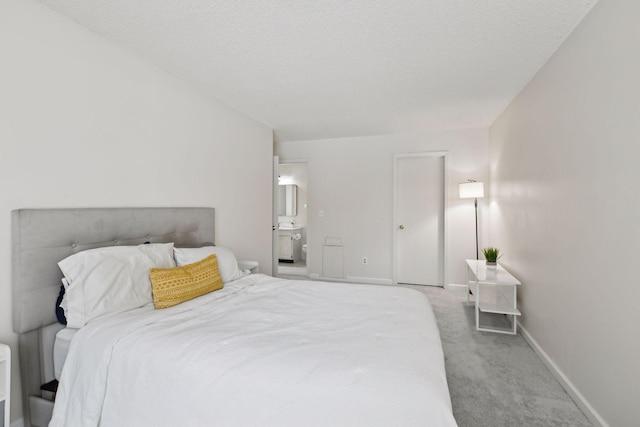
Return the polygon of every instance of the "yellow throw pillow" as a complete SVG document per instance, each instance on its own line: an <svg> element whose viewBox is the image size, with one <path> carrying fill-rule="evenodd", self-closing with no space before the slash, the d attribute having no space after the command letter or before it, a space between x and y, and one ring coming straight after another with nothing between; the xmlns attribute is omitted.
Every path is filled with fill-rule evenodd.
<svg viewBox="0 0 640 427"><path fill-rule="evenodd" d="M181 303L213 291L223 288L223 283L221 279L218 267L216 254L214 254L195 263L179 267L169 268L152 268L149 273L152 286L154 304L156 309L167 308Z"/></svg>

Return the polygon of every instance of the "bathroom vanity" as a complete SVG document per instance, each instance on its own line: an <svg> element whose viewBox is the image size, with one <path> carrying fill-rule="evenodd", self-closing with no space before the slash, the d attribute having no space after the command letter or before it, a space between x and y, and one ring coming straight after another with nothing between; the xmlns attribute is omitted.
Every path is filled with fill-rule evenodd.
<svg viewBox="0 0 640 427"><path fill-rule="evenodd" d="M279 228L279 236L278 245L279 261L292 263L301 259L302 245L302 227L292 227L290 228Z"/></svg>

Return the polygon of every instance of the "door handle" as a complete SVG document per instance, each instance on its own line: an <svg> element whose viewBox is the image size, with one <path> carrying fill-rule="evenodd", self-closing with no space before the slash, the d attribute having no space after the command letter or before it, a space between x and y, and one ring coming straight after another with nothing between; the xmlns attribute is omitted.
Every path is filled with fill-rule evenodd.
<svg viewBox="0 0 640 427"><path fill-rule="evenodd" d="M404 225L401 224L399 227L400 230L404 230L405 226L404 228Z"/></svg>

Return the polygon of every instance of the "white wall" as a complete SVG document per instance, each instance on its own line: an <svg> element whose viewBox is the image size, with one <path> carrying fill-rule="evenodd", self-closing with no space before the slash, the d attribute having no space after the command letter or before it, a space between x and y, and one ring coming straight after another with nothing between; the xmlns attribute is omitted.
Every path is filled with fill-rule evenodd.
<svg viewBox="0 0 640 427"><path fill-rule="evenodd" d="M640 419L640 289L637 278L640 261L640 192L636 189L640 178L640 57L638 53L640 2L633 0L601 0L556 53L490 129L492 199L491 208L491 233L495 243L510 255L503 261L523 283L520 296L523 326L595 412L592 417L616 426L637 426Z"/></svg>
<svg viewBox="0 0 640 427"><path fill-rule="evenodd" d="M0 50L2 57L0 73L0 258L2 262L0 285L0 341L9 343L17 357L16 336L12 333L11 312L11 256L10 213L12 209L33 207L182 206L212 206L217 209L216 228L218 244L232 247L240 257L261 261L261 271L271 271L271 215L272 133L270 129L209 98L201 95L170 75L38 4L28 0L1 0L0 5ZM15 362L12 383L12 420L22 418L18 371Z"/></svg>
<svg viewBox="0 0 640 427"><path fill-rule="evenodd" d="M475 258L475 249L473 201L458 199L458 183L469 179L486 180L488 176L488 129L469 130L436 131L413 134L277 143L277 152L283 163L290 159L306 159L308 163L308 177L309 181L307 231L308 248L307 261L310 274L320 275L322 267L322 244L326 236L337 236L343 239L346 277L370 279L374 282L390 281L392 277L393 203L393 154L438 151L448 151L448 168L446 172L448 213L448 263L445 282L463 284L465 279L464 258ZM483 220L487 205L480 199L481 229ZM364 255L370 262L365 266L360 262ZM320 210L324 210L324 218L318 215Z"/></svg>

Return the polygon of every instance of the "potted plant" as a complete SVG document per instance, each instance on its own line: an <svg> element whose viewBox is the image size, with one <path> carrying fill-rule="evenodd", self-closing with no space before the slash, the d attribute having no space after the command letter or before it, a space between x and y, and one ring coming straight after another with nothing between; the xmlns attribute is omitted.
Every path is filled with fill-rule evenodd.
<svg viewBox="0 0 640 427"><path fill-rule="evenodd" d="M496 268L497 262L498 259L502 256L499 249L494 247L487 247L482 249L483 254L486 260L486 264L488 268Z"/></svg>

